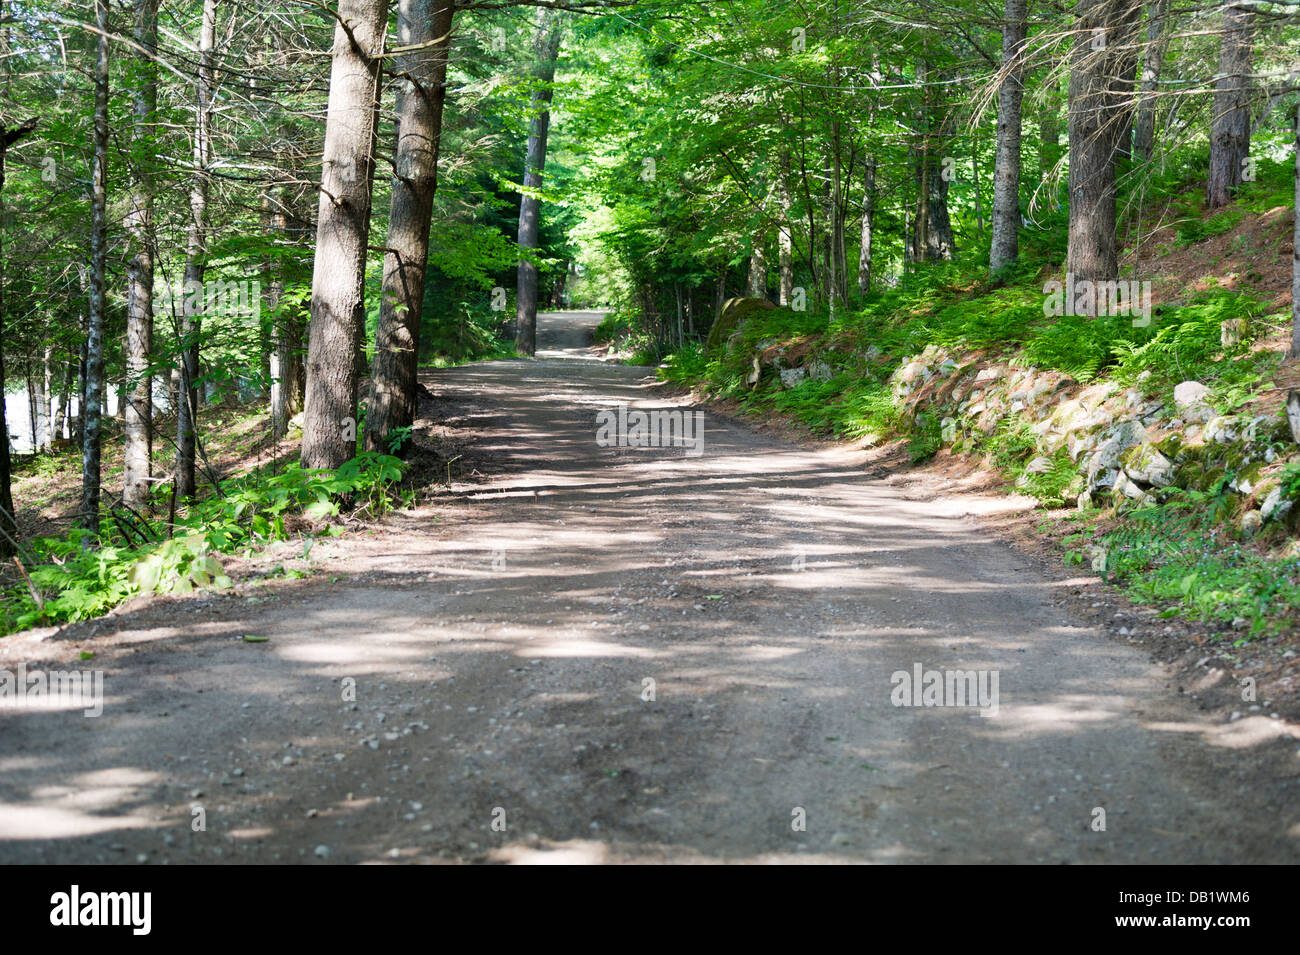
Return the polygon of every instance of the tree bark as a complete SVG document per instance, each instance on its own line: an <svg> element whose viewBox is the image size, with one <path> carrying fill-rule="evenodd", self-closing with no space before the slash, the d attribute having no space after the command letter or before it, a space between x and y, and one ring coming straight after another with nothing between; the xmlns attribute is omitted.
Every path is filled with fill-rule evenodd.
<svg viewBox="0 0 1300 955"><path fill-rule="evenodd" d="M764 237L760 234L755 234L754 244L749 261L747 293L751 298L765 298L767 281L767 262L764 249Z"/></svg>
<svg viewBox="0 0 1300 955"><path fill-rule="evenodd" d="M864 184L864 195L862 209L859 258L857 282L859 293L865 295L870 292L872 277L872 262L877 160L874 153L869 153L865 159Z"/></svg>
<svg viewBox="0 0 1300 955"><path fill-rule="evenodd" d="M38 419L39 429L43 430L43 439L39 445L40 449L47 452L51 450L53 438L53 418L52 414L53 384L53 346L47 344L43 351L42 361L41 386L40 402L38 406Z"/></svg>
<svg viewBox="0 0 1300 955"><path fill-rule="evenodd" d="M357 360L364 321L364 275L371 214L371 191L383 47L387 24L388 0L342 0L334 40L313 273L307 368L305 420L301 459L305 468L337 468L356 455L355 431L358 397Z"/></svg>
<svg viewBox="0 0 1300 955"><path fill-rule="evenodd" d="M1249 154L1250 140L1249 78L1253 47L1253 15L1247 7L1230 5L1225 8L1211 126L1209 170L1206 189L1206 209L1220 208L1230 202L1234 193L1243 180L1244 166Z"/></svg>
<svg viewBox="0 0 1300 955"><path fill-rule="evenodd" d="M416 417L418 356L432 208L437 182L437 169L454 7L452 0L400 0L398 12L399 46L431 45L397 59L396 70L405 78L396 95L396 173L393 180L390 219L384 264L383 289L365 430L366 450L387 452L389 435L397 428L411 427Z"/></svg>
<svg viewBox="0 0 1300 955"><path fill-rule="evenodd" d="M0 533L0 557L9 558L16 552L10 539L16 540L18 535L11 492L11 464L5 400L4 323L0 320ZM34 130L37 120L33 118L10 130L0 125L0 200L2 200L5 180L5 162L8 147ZM0 230L0 316L4 315L3 308L4 279L3 274L3 234ZM3 205L0 203L0 221L3 221Z"/></svg>
<svg viewBox="0 0 1300 955"><path fill-rule="evenodd" d="M1113 281L1117 276L1115 165L1119 137L1125 127L1122 114L1132 99L1123 95L1118 79L1116 51L1126 40L1122 27L1133 0L1083 0L1077 9L1076 35L1069 89L1069 228L1067 271L1073 273L1075 281ZM1105 42L1101 49L1093 48L1098 37Z"/></svg>
<svg viewBox="0 0 1300 955"><path fill-rule="evenodd" d="M208 168L211 160L211 116L214 79L214 55L216 24L216 0L204 0L198 47L199 59L193 154L194 172L189 191L190 220L188 230L181 329L182 348L180 367L181 377L177 415L177 458L175 476L176 495L182 499L192 497L196 490L195 468L200 340L204 302L203 284L206 267L207 239ZM196 308L194 300L196 289L198 302Z"/></svg>
<svg viewBox="0 0 1300 955"><path fill-rule="evenodd" d="M783 306L789 306L793 293L793 243L791 213L792 204L789 187L790 165L788 153L782 152L780 160L778 195L780 206L780 223L777 237L778 242L779 304Z"/></svg>
<svg viewBox="0 0 1300 955"><path fill-rule="evenodd" d="M1292 291L1292 314L1293 318L1291 352L1293 358L1300 357L1300 102L1296 112L1294 197L1296 213L1293 217L1293 268Z"/></svg>
<svg viewBox="0 0 1300 955"><path fill-rule="evenodd" d="M81 527L92 533L98 533L101 484L101 420L103 396L105 293L105 279L107 244L107 167L109 138L108 115L109 81L109 0L95 0L96 23L98 31L96 66L94 77L94 101L91 209L91 254L88 332L86 342L85 402L82 414L83 444L83 480L80 520Z"/></svg>
<svg viewBox="0 0 1300 955"><path fill-rule="evenodd" d="M1026 34L1027 0L1006 0L1003 29L1002 54L1002 67L1005 77L999 91L999 99L990 258L990 273L997 273L1013 264L1018 256L1018 235L1021 219L1019 196L1021 173L1022 103L1023 99L1023 50Z"/></svg>
<svg viewBox="0 0 1300 955"><path fill-rule="evenodd" d="M562 21L559 14L547 8L538 8L536 50L537 57L536 76L537 85L532 98L532 115L528 140L517 238L520 251L535 252L539 247L540 199L535 193L542 187L555 69L561 38ZM535 354L538 268L534 261L522 257L518 266L516 328L516 347L522 354Z"/></svg>
<svg viewBox="0 0 1300 955"><path fill-rule="evenodd" d="M1158 101L1156 95L1167 43L1166 21L1168 8L1168 0L1152 0L1147 9L1146 42L1140 79L1140 93L1136 111L1134 138L1134 155L1143 162L1149 162L1154 152L1155 128Z"/></svg>
<svg viewBox="0 0 1300 955"><path fill-rule="evenodd" d="M152 447L152 376L150 372L153 330L153 288L154 280L151 148L157 101L157 73L152 57L157 48L158 0L135 0L134 38L139 47L134 61L133 94L132 164L135 180L128 199L125 228L133 250L127 266L127 310L126 351L127 381L123 393L125 446L123 499L126 504L138 510L146 505L150 490Z"/></svg>

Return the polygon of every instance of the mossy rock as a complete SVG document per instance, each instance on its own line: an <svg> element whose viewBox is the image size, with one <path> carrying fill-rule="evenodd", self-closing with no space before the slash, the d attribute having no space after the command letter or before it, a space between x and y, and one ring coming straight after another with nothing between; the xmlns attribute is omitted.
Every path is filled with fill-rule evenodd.
<svg viewBox="0 0 1300 955"><path fill-rule="evenodd" d="M1196 456L1193 448L1185 448L1182 434L1174 433L1154 443L1154 447L1169 460L1181 463Z"/></svg>
<svg viewBox="0 0 1300 955"><path fill-rule="evenodd" d="M743 321L760 311L778 309L775 305L765 299L751 298L732 298L725 302L710 330L706 343L706 350L711 351L721 346L734 331L739 328Z"/></svg>
<svg viewBox="0 0 1300 955"><path fill-rule="evenodd" d="M1215 487L1227 474L1224 468L1220 467L1212 467L1202 471L1199 475L1194 477L1190 483L1196 490L1203 491L1209 491Z"/></svg>

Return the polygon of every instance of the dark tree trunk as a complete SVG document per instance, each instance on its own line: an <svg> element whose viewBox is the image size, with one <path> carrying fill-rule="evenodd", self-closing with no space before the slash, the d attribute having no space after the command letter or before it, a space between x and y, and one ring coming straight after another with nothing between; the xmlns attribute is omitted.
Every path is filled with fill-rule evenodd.
<svg viewBox="0 0 1300 955"><path fill-rule="evenodd" d="M1076 37L1070 81L1069 102L1070 167L1069 172L1069 230L1067 271L1073 273L1075 281L1113 281L1117 276L1115 165L1119 137L1126 126L1123 115L1131 101L1117 83L1118 65L1115 51L1126 43L1124 23L1131 23L1132 0L1083 0L1077 10ZM1095 49L1096 38L1104 38L1104 45Z"/></svg>
<svg viewBox="0 0 1300 955"><path fill-rule="evenodd" d="M343 0L338 13L342 23L335 28L313 275L307 367L307 388L301 460L305 468L337 468L356 455L355 433L358 398L358 354L364 323L364 278L371 209L371 193L381 70L388 9L388 0Z"/></svg>
<svg viewBox="0 0 1300 955"><path fill-rule="evenodd" d="M1292 324L1292 334L1291 353L1292 357L1300 357L1300 211L1294 215L1293 234ZM1296 210L1300 210L1300 104L1298 102L1296 115L1294 198Z"/></svg>
<svg viewBox="0 0 1300 955"><path fill-rule="evenodd" d="M80 518L81 526L94 534L99 530L99 506L101 486L101 434L100 429L103 399L105 284L107 244L107 171L109 136L108 118L109 80L109 0L96 0L97 60L94 83L93 156L91 222L90 309L86 344L85 401L83 412L83 484Z"/></svg>
<svg viewBox="0 0 1300 955"><path fill-rule="evenodd" d="M388 436L397 428L411 427L416 417L419 340L432 208L437 182L437 167L454 7L450 0L400 0L398 16L399 46L432 45L399 58L395 68L405 78L396 95L396 174L393 181L389 230L384 265L383 289L366 423L365 446L370 451L388 451Z"/></svg>
<svg viewBox="0 0 1300 955"><path fill-rule="evenodd" d="M14 517L14 507L11 494L11 464L5 400L4 323L0 319L0 557L9 558L16 552L12 542L17 540L18 531ZM8 147L34 130L37 120L33 118L12 129L0 128L0 200L2 200L5 180L5 162ZM4 285L3 268L3 235L0 231L0 316L4 315L3 302ZM3 222L3 205L0 201L0 222Z"/></svg>
<svg viewBox="0 0 1300 955"><path fill-rule="evenodd" d="M1027 0L1006 0L1003 29L1002 52L1003 83L1000 87L995 165L990 271L996 273L1014 263L1018 256L1018 235L1021 219L1019 200L1021 169L1022 106L1023 96L1023 47L1026 35Z"/></svg>
<svg viewBox="0 0 1300 955"><path fill-rule="evenodd" d="M176 495L183 499L192 497L196 491L195 464L199 391L201 316L206 298L202 287L206 268L208 181L208 168L211 158L211 103L214 79L214 54L216 23L216 0L204 0L199 40L199 62L193 155L195 169L189 192L190 221L188 230L181 329L182 349L180 366L181 378L177 419L177 458L175 478Z"/></svg>
<svg viewBox="0 0 1300 955"><path fill-rule="evenodd" d="M549 105L552 99L556 61L561 40L561 20L559 14L546 8L539 8L536 44L537 63L536 70L537 89L533 92L530 130L528 140L517 238L520 250L533 253L539 248L540 198L535 194L542 186L550 118ZM516 348L525 355L535 354L538 270L536 263L522 257L518 266L516 328Z"/></svg>
<svg viewBox="0 0 1300 955"><path fill-rule="evenodd" d="M1225 8L1211 126L1209 172L1206 189L1206 209L1220 208L1230 202L1237 187L1241 184L1250 144L1250 74L1253 43L1252 13L1245 6L1229 6Z"/></svg>

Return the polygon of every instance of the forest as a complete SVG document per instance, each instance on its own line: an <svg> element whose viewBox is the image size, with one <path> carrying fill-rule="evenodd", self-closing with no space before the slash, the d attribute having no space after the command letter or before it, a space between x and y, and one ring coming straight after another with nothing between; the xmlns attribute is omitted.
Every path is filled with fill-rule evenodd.
<svg viewBox="0 0 1300 955"><path fill-rule="evenodd" d="M651 573L654 534L685 507L733 586L753 575L717 533L755 534L734 552L773 555L800 574L838 547L889 550L945 540L936 514L983 515L1000 525L980 539L1017 540L1074 589L1083 617L1169 666L1228 722L1258 719L1271 739L1299 712L1295 641L1300 618L1300 128L1300 4L1293 0L724 0L0 0L0 412L0 634L77 634L82 662L121 614L177 600L206 622L213 603L379 575L376 592L399 586L376 538L432 561L452 545L426 534L479 533L498 572L539 533L569 568L572 524L627 542L648 535L626 564ZM622 486L624 457L599 466L572 448L627 425L614 399L734 422L687 438L658 500L652 466L626 486L661 518L595 520L609 501L582 498L566 471ZM742 428L860 456L854 472L882 488L919 487L940 502L861 542L837 463L793 460L726 495L719 476L787 451ZM712 583L664 582L691 620L726 607L769 607ZM817 522L817 544L740 520L797 491L811 495L791 521ZM475 612L526 626L535 609L508 586ZM480 527L470 507L501 508L501 541ZM842 572L818 571L829 596L865 566L848 560ZM879 584L901 608L922 594L903 579ZM1009 588L1006 552L973 558ZM983 611L954 605L947 619L979 630ZM861 502L869 522L911 496ZM663 566L705 559L680 540ZM930 607L947 586L935 555ZM329 570L327 554L351 554L351 570ZM1213 861L1186 845L1167 861ZM1269 851L1295 853L1295 827ZM547 528L528 508L556 509Z"/></svg>

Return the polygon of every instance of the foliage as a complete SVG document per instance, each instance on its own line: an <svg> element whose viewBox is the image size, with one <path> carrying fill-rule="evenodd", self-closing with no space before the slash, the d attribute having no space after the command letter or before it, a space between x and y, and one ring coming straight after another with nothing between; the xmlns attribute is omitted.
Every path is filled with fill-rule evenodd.
<svg viewBox="0 0 1300 955"><path fill-rule="evenodd" d="M0 633L40 624L80 620L100 614L126 599L141 593L186 593L196 589L231 586L217 555L249 550L289 536L284 518L297 513L318 522L337 516L347 505L354 515L378 517L391 507L394 487L403 474L403 463L391 456L366 451L334 471L302 468L294 461L278 473L258 473L223 483L224 494L197 502L177 521L170 538L143 543L107 543L112 535L107 521L99 536L77 529L64 538L42 538L31 542L30 551L36 565L29 575L46 597L43 608L38 607L24 586L9 589L0 612Z"/></svg>

